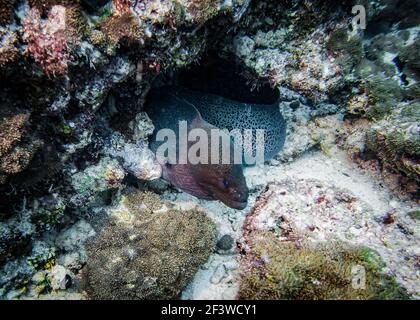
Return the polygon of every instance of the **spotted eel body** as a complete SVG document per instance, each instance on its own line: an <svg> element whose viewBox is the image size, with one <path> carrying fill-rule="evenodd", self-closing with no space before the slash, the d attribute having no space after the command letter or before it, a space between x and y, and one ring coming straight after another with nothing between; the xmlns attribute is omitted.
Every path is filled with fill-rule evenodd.
<svg viewBox="0 0 420 320"><path fill-rule="evenodd" d="M255 129L264 129L264 159L268 160L274 157L282 148L284 144L286 132L286 126L285 121L280 112L278 102L269 105L245 103L232 100L212 94L195 91L186 88L173 86L165 86L157 89L153 89L149 96L149 103L146 110L154 123L157 129L166 128L177 130L178 120L192 120L196 115L196 110L198 110L204 120L210 124L218 128L231 130L238 129L242 131L246 129L252 129L253 135L252 156L255 156ZM158 146L152 142L152 148Z"/></svg>

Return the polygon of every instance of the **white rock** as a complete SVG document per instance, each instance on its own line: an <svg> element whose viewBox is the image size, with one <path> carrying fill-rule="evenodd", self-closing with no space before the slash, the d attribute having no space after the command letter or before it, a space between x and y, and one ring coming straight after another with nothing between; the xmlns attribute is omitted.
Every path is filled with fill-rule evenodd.
<svg viewBox="0 0 420 320"><path fill-rule="evenodd" d="M86 250L82 249L81 250L62 255L58 257L58 263L62 265L71 270L80 270L87 260L87 256L85 251Z"/></svg>
<svg viewBox="0 0 420 320"><path fill-rule="evenodd" d="M96 235L96 233L90 224L84 220L80 220L72 226L60 233L56 239L55 243L57 247L64 250L68 252L79 250L82 248L87 239Z"/></svg>
<svg viewBox="0 0 420 320"><path fill-rule="evenodd" d="M68 281L71 281L71 274L69 270L68 270L64 267L60 265L55 265L48 275L47 278L49 282L52 289L55 290L65 290L69 285Z"/></svg>
<svg viewBox="0 0 420 320"><path fill-rule="evenodd" d="M216 269L213 274L210 280L211 283L216 284L220 283L226 276L226 270L223 264L220 264Z"/></svg>

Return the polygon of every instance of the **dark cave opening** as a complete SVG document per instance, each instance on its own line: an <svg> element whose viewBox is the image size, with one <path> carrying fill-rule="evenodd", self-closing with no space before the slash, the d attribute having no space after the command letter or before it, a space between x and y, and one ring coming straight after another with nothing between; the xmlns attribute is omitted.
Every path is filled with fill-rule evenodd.
<svg viewBox="0 0 420 320"><path fill-rule="evenodd" d="M197 91L214 94L222 97L241 102L256 104L270 105L279 100L279 93L277 89L273 89L265 79L257 79L257 75L249 75L242 64L241 66L232 59L223 59L212 56L208 56L199 63L175 73L171 82L174 84L188 88Z"/></svg>

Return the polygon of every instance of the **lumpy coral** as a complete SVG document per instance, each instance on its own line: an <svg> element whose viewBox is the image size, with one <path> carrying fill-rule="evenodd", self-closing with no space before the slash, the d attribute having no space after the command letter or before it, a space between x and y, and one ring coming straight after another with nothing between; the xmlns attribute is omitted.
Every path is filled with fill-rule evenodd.
<svg viewBox="0 0 420 320"><path fill-rule="evenodd" d="M202 210L182 210L174 208L169 208L154 193L131 192L124 197L121 204L113 213L114 222L103 230L87 247L89 260L84 271L87 292L90 298L95 299L163 299L176 298L191 279L201 264L205 263L215 246L215 226Z"/></svg>

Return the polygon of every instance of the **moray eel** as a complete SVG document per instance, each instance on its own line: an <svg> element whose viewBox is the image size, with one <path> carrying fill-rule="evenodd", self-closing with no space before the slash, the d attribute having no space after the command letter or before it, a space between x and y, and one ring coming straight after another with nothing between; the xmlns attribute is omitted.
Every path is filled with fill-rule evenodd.
<svg viewBox="0 0 420 320"><path fill-rule="evenodd" d="M253 129L253 135L252 146L246 147L245 145L243 151L248 153L249 156L255 156L256 152L255 141L255 129L264 129L264 160L268 160L274 157L283 147L285 140L285 132L286 128L285 121L280 112L279 107L279 100L270 105L245 103L232 100L213 94L204 93L180 87L175 89L168 88L169 92L174 95L191 103L199 112L204 120L218 128L224 128L229 130L238 129L242 131L248 129Z"/></svg>
<svg viewBox="0 0 420 320"><path fill-rule="evenodd" d="M188 125L188 132L196 128L204 129L210 138L212 128L241 129L265 129L265 148L264 157L267 161L280 151L284 143L285 135L285 122L279 111L278 104L266 105L249 104L231 100L212 94L204 93L174 86L166 86L150 90L146 101L145 110L155 126L154 132L150 140L150 148L154 153L164 143L156 140L156 133L162 129L171 129L176 133L178 139L179 121L186 121ZM188 162L184 164L163 164L163 178L178 188L199 198L210 200L220 200L227 206L238 209L246 208L248 196L248 189L241 164L233 164L233 155L229 164L192 164ZM230 143L231 152L236 146L231 138ZM191 146L189 142L187 149ZM177 153L179 148L175 147ZM210 160L210 151L208 155Z"/></svg>

